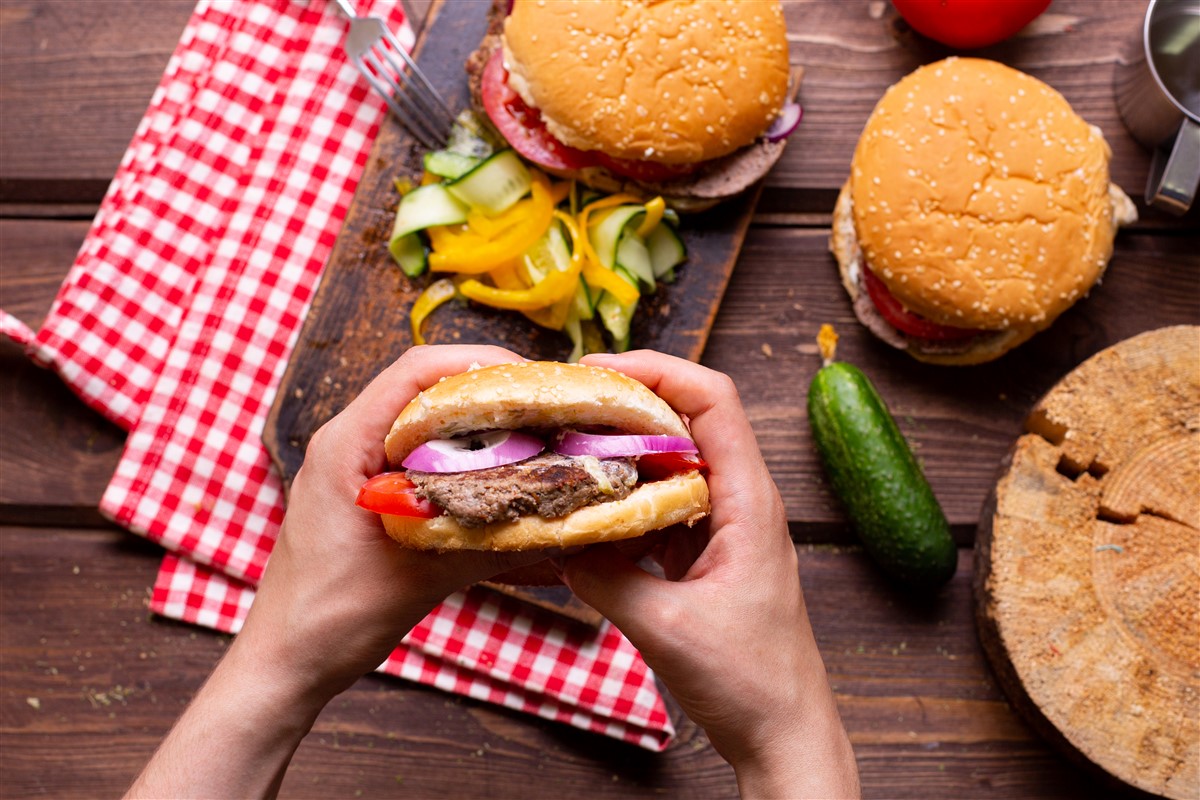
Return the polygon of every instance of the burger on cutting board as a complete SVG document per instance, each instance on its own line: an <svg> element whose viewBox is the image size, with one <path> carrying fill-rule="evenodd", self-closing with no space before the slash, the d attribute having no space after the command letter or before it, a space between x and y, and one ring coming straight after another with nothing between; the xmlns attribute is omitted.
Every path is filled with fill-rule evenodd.
<svg viewBox="0 0 1200 800"><path fill-rule="evenodd" d="M854 154L849 178L837 201L830 244L857 317L875 336L922 361L947 365L969 365L992 361L1044 329L1099 282L1112 254L1116 228L1137 221L1134 205L1109 179L1110 150L1100 131L1080 118L1060 94L1036 78L995 62L971 58L950 58L918 69L887 90L868 120Z"/></svg>
<svg viewBox="0 0 1200 800"><path fill-rule="evenodd" d="M799 107L788 102L790 72L784 18L778 0L574 0L567 2L525 0L493 2L489 32L467 64L473 101L496 129L523 158L560 177L575 178L602 192L624 191L643 197L661 196L678 211L699 211L735 196L762 178L782 154L786 136L799 121Z"/></svg>

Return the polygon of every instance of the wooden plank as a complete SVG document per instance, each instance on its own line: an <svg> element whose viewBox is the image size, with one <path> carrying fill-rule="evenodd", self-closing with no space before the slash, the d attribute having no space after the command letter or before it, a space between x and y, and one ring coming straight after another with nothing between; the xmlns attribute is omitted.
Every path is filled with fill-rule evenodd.
<svg viewBox="0 0 1200 800"><path fill-rule="evenodd" d="M144 604L162 551L124 532L34 529L0 528L0 595L6 618L0 629L0 761L6 796L94 797L122 792L224 650L229 637L148 616ZM801 573L813 626L858 757L867 797L1095 797L1106 787L1057 757L1013 715L993 682L972 630L970 552L961 551L960 573L932 605L916 604L889 586L861 553L853 549L801 546ZM542 796L720 798L735 794L732 773L696 727L673 711L680 734L664 754L648 753L600 736L386 677L369 675L331 703L297 753L282 795L308 797L389 795L524 798L535 778Z"/></svg>
<svg viewBox="0 0 1200 800"><path fill-rule="evenodd" d="M903 432L911 439L963 545L971 543L980 508L1028 409L1059 377L1098 350L1144 330L1170 324L1200 322L1200 293L1194 288L1200 260L1192 238L1121 233L1115 257L1103 282L1045 333L995 363L971 368L943 368L920 365L874 340L855 322L826 247L827 231L753 227L714 323L702 363L734 376L788 510L795 536L802 541L849 541L839 510L825 488L823 474L812 450L803 408L807 385L819 363L813 338L821 322L832 322L843 336L838 353L867 371L891 405ZM81 405L54 377L29 366L12 343L3 343L9 369L0 370L0 393L11 435L0 437L0 457L29 478L0 484L0 501L46 510L55 505L93 509L119 457L121 433ZM0 272L0 304L31 321L47 310L83 229L79 222L0 223L5 269Z"/></svg>
<svg viewBox="0 0 1200 800"><path fill-rule="evenodd" d="M0 474L0 524L77 525L108 525L96 508L119 459L126 434L87 407L52 373L34 366L16 344L0 337Z"/></svg>
<svg viewBox="0 0 1200 800"><path fill-rule="evenodd" d="M826 231L753 228L717 318L702 363L734 376L791 520L804 525L793 532L801 539L813 536L836 542L843 518L825 487L823 472L813 450L804 408L808 382L821 364L814 340L820 324L831 322L841 335L838 358L859 365L874 381L918 455L961 543L971 542L981 506L1028 409L1057 379L1089 356L1115 342L1158 326L1200 322L1200 294L1195 287L1200 261L1193 238L1120 234L1115 255L1102 283L1046 331L996 362L966 369L922 365L873 338L855 319L826 246Z"/></svg>
<svg viewBox="0 0 1200 800"><path fill-rule="evenodd" d="M7 795L95 796L120 794L220 656L229 637L146 615L145 600L161 551L120 531L39 530L0 528L0 599L6 615L0 638L6 657L0 665L0 762ZM801 547L800 568L812 623L858 757L867 797L990 796L994 798L1088 798L1104 785L1059 759L1016 717L998 692L973 633L970 552L961 552L960 573L934 604L916 604L889 587L857 549ZM557 796L726 798L734 793L732 773L700 732L671 706L680 733L664 754L647 753L606 738L382 676L368 676L330 704L300 748L283 788L283 796L374 796L401 792L415 796Z"/></svg>
<svg viewBox="0 0 1200 800"><path fill-rule="evenodd" d="M90 227L90 221L22 220L0 219L0 264L4 265L0 273L0 306L34 330L40 327Z"/></svg>
<svg viewBox="0 0 1200 800"><path fill-rule="evenodd" d="M194 8L194 0L157 0L151 4L127 0L43 0L6 2L0 12L0 75L0 101L5 111L4 131L0 139L0 196L7 202L73 202L99 199L107 186Z"/></svg>

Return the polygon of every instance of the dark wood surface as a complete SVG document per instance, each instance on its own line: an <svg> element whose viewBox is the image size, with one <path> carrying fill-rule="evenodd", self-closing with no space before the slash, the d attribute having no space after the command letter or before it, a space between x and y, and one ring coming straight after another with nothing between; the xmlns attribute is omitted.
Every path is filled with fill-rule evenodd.
<svg viewBox="0 0 1200 800"><path fill-rule="evenodd" d="M981 506L1029 407L1062 375L1088 356L1135 333L1173 323L1200 322L1200 261L1196 214L1182 221L1144 210L1142 223L1119 236L1116 255L1103 283L1048 331L995 364L962 370L922 367L869 339L853 322L825 248L829 215L858 132L883 88L915 66L942 53L907 33L883 0L788 3L793 63L805 65L805 120L767 185L701 360L735 377L789 512L812 620L870 797L1097 797L1115 789L1047 745L1011 710L981 653L973 621L971 547ZM0 797L116 795L124 789L223 651L227 636L149 616L145 605L162 551L102 521L95 506L120 455L124 434L87 409L52 376L28 364L19 348L0 343ZM0 5L0 305L35 327L44 316L191 11L192 0L4 0ZM552 723L392 679L371 675L331 704L297 754L283 787L284 796L544 797L734 796L733 775L694 726L675 713L680 735L664 754L653 754ZM960 540L960 572L933 604L917 605L887 585L852 542L811 450L802 400L818 361L813 338L820 322L834 322L843 336L839 354L871 374L916 448ZM1138 24L1143 4L1134 0L1056 0L1033 32L982 52L1048 80L1106 134L1114 150L1113 175L1133 196L1140 196L1149 157L1124 133L1113 106L1110 84L1115 57Z"/></svg>

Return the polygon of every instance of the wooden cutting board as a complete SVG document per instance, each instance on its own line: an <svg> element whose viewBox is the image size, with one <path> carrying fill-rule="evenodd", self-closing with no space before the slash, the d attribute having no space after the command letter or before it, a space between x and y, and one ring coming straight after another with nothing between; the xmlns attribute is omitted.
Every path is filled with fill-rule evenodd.
<svg viewBox="0 0 1200 800"><path fill-rule="evenodd" d="M1056 385L1034 408L983 516L975 551L977 615L982 643L1010 700L1040 732L1074 756L1087 760L1128 785L1170 798L1200 797L1200 327L1178 326L1138 335L1093 356Z"/></svg>
<svg viewBox="0 0 1200 800"><path fill-rule="evenodd" d="M412 345L408 311L431 278L407 279L385 250L400 196L394 185L398 177L418 177L423 150L390 115L384 121L293 352L265 426L264 441L288 488L302 462L305 449L314 431L343 408L377 374ZM680 230L689 254L675 282L644 298L632 324L632 346L651 348L698 362L746 233L761 186L705 214L685 218ZM486 32L489 2L438 0L430 8L424 31L414 51L417 62L454 112L470 106L464 63ZM565 334L540 328L517 313L449 302L425 321L423 333L430 344L467 343L502 345L528 358L566 360L572 347ZM577 602L543 589L535 600L575 612ZM580 612L590 622L595 614Z"/></svg>

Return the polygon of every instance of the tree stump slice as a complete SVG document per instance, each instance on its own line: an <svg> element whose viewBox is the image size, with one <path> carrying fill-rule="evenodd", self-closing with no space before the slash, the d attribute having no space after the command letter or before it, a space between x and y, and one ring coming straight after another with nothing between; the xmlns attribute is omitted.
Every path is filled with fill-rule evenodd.
<svg viewBox="0 0 1200 800"><path fill-rule="evenodd" d="M1132 787L1171 798L1200 798L1200 326L1176 326L1142 334L1100 352L1065 377L1033 408L983 514L975 550L977 618L982 644L1010 701L1047 739Z"/></svg>

